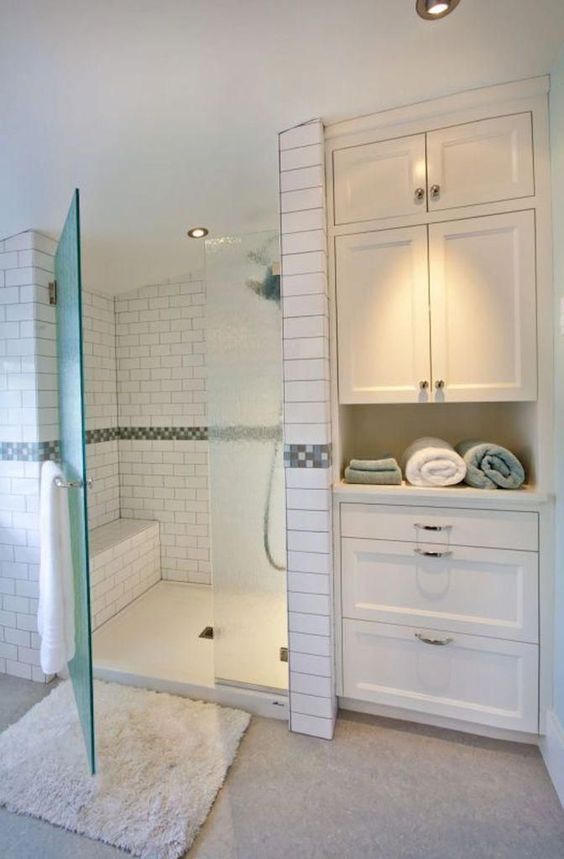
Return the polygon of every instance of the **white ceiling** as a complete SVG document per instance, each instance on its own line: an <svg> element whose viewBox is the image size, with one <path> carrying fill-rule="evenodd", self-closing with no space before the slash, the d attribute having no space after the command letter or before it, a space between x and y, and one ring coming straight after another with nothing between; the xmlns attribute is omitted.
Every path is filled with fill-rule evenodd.
<svg viewBox="0 0 564 859"><path fill-rule="evenodd" d="M115 292L184 273L201 265L202 244L185 238L187 227L204 223L214 236L277 226L277 131L317 115L330 121L474 87L548 72L564 39L564 0L462 0L452 16L430 24L416 17L412 0L201 0L0 0L0 236L33 227L57 236L74 186L81 189L86 283L89 287Z"/></svg>

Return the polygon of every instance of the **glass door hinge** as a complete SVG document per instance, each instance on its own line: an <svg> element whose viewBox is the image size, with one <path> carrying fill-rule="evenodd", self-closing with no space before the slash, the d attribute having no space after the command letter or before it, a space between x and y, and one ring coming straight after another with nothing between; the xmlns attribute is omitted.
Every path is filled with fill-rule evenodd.
<svg viewBox="0 0 564 859"><path fill-rule="evenodd" d="M50 282L49 282L48 286L49 302L50 305L57 305L57 281L55 280Z"/></svg>

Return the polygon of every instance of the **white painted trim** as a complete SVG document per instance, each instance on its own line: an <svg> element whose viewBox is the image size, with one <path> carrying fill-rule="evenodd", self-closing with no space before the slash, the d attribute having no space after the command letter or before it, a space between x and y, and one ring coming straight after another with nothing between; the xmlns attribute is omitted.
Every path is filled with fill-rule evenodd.
<svg viewBox="0 0 564 859"><path fill-rule="evenodd" d="M435 727L496 739L533 745L539 745L539 738L537 734L494 727L483 724L462 721L449 717L445 717L419 712L405 710L401 708L371 703L339 696L338 701L340 710L345 710Z"/></svg>
<svg viewBox="0 0 564 859"><path fill-rule="evenodd" d="M564 728L560 722L554 710L549 710L546 715L546 733L540 740L540 749L547 769L557 794L562 805L564 808Z"/></svg>
<svg viewBox="0 0 564 859"><path fill-rule="evenodd" d="M325 140L350 133L404 123L458 111L468 111L474 109L480 109L484 111L493 105L497 110L501 103L515 103L516 110L522 110L518 103L522 100L545 96L550 90L550 77L546 75L517 81L468 90L464 92L389 109L355 118L348 118L332 123L326 123L325 132Z"/></svg>
<svg viewBox="0 0 564 859"><path fill-rule="evenodd" d="M457 506L470 506L479 508L508 509L514 508L536 511L540 505L552 503L553 499L545 493L532 488L523 488L519 490L489 490L475 489L465 485L449 487L418 487L405 483L401 486L347 484L340 480L333 488L335 499L345 502L399 504L436 504L440 505L456 503Z"/></svg>

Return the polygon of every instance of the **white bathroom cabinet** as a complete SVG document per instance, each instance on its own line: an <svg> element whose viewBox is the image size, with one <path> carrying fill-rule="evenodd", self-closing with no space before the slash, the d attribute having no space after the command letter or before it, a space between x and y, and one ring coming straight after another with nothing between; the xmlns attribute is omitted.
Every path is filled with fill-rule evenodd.
<svg viewBox="0 0 564 859"><path fill-rule="evenodd" d="M331 364L334 526L334 625L338 696L343 707L501 736L530 740L543 731L550 694L552 635L552 292L547 80L539 79L462 94L335 124L326 128L326 155L332 360ZM454 444L462 438L478 438L506 445L525 461L529 485L518 491L479 490L470 487L352 486L340 480L350 457L401 456L407 445L420 435L439 435Z"/></svg>
<svg viewBox="0 0 564 859"><path fill-rule="evenodd" d="M535 226L534 208L520 209L534 193L534 181L531 112L521 112L376 142L334 148L332 155L334 236L334 275L337 305L337 332L340 403L527 401L537 398ZM495 214L492 205L510 200L510 210ZM477 217L470 217L478 203L482 207ZM423 223L414 225L407 222L414 216Z"/></svg>
<svg viewBox="0 0 564 859"><path fill-rule="evenodd" d="M338 497L337 516L339 537L336 592L340 613L337 635L340 657L340 693L345 698L527 733L538 731L539 610L539 516L535 512L392 504L351 502Z"/></svg>
<svg viewBox="0 0 564 859"><path fill-rule="evenodd" d="M535 226L534 212L529 210L417 226L340 236L335 239L335 267L338 326L339 390L341 403L445 402L534 400L537 394L536 353Z"/></svg>
<svg viewBox="0 0 564 859"><path fill-rule="evenodd" d="M516 114L463 123L418 134L402 136L356 145L353 141L333 150L333 218L336 225L359 223L372 220L531 196L534 192L532 121L530 111Z"/></svg>
<svg viewBox="0 0 564 859"><path fill-rule="evenodd" d="M336 277L343 287L337 290L339 337L339 388L341 402L406 402L429 398L430 360L427 242L427 227L417 226L336 237L335 246ZM426 380L425 387L421 387L421 380Z"/></svg>
<svg viewBox="0 0 564 859"><path fill-rule="evenodd" d="M533 196L534 190L532 119L530 111L506 116L502 116L441 128L427 134L428 208L432 211Z"/></svg>
<svg viewBox="0 0 564 859"><path fill-rule="evenodd" d="M347 146L334 152L333 170L334 174L334 218L336 224L345 224L416 213L426 208L426 190L425 133L357 146Z"/></svg>

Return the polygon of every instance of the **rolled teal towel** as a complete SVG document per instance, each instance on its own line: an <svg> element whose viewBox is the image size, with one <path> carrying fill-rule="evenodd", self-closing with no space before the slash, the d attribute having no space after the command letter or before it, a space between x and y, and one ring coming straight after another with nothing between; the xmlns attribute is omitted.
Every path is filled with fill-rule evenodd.
<svg viewBox="0 0 564 859"><path fill-rule="evenodd" d="M525 474L523 466L516 456L509 450L497 444L472 440L467 440L459 443L455 449L465 461L467 468L465 480L467 484L476 488L485 489L501 488L506 489L517 489L522 485L525 479Z"/></svg>
<svg viewBox="0 0 564 859"><path fill-rule="evenodd" d="M355 469L348 466L345 470L345 480L349 483L365 484L384 485L401 485L402 481L402 474L398 466L396 470L380 471Z"/></svg>
<svg viewBox="0 0 564 859"><path fill-rule="evenodd" d="M349 462L349 467L354 470L374 472L394 472L399 469L396 459L392 457L385 457L375 460L353 459Z"/></svg>

